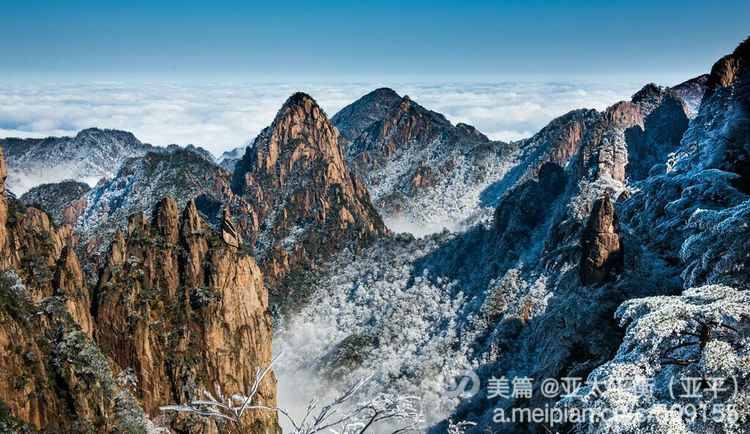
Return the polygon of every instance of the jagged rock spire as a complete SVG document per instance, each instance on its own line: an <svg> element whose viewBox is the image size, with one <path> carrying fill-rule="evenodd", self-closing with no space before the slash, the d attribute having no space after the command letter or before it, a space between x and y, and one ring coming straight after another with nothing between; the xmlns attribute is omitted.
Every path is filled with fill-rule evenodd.
<svg viewBox="0 0 750 434"><path fill-rule="evenodd" d="M607 194L594 202L592 211L583 235L582 243L583 249L580 267L581 280L584 285L599 284L623 270L623 254L617 218L614 205Z"/></svg>
<svg viewBox="0 0 750 434"><path fill-rule="evenodd" d="M174 198L164 198L155 209L150 224L144 222L141 214L131 218L133 229L127 238L118 231L102 270L95 292L95 330L99 344L111 350L110 356L119 366L132 368L138 378L138 396L148 414L158 414L160 406L197 399L201 390L213 390L217 384L226 392L247 390L255 378L255 369L267 367L271 361L271 325L268 310L268 297L261 273L253 258L222 242L214 242L218 237L200 216L194 201L190 200L180 215ZM278 432L275 412L259 412L248 415L248 423L263 432ZM270 374L261 386L260 402L270 407L275 407L275 379ZM176 420L172 422L174 429L195 432L195 426L188 429ZM225 239L232 222L224 222L221 236ZM213 432L214 427L202 432Z"/></svg>
<svg viewBox="0 0 750 434"><path fill-rule="evenodd" d="M171 197L165 197L155 206L152 221L152 225L161 236L170 243L175 244L179 241L179 212L177 202Z"/></svg>
<svg viewBox="0 0 750 434"><path fill-rule="evenodd" d="M241 241L236 229L232 221L231 215L229 209L226 207L224 207L220 229L224 242L233 247L239 248Z"/></svg>
<svg viewBox="0 0 750 434"><path fill-rule="evenodd" d="M292 268L300 264L325 260L327 256L346 246L360 246L386 231L384 224L372 205L366 187L357 177L352 175L344 160L338 133L324 112L310 96L303 93L296 93L287 100L276 116L271 126L263 130L235 168L233 190L249 202L258 218L260 230L251 241L270 283L278 282ZM305 251L314 245L315 253Z"/></svg>

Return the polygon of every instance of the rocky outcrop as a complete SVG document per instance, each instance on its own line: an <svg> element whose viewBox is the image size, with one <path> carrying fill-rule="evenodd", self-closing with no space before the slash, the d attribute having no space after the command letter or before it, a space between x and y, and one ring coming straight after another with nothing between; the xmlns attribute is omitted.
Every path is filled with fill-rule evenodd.
<svg viewBox="0 0 750 434"><path fill-rule="evenodd" d="M14 419L13 426L26 425L47 432L145 432L152 426L132 395L117 383L117 371L91 340L92 324L88 291L84 284L81 268L73 249L65 243L69 234L57 230L43 211L33 208L25 208L17 201L0 194L0 365L4 371L0 378L0 402ZM0 192L4 193L5 165L0 152ZM0 427L8 427L7 421L0 419Z"/></svg>
<svg viewBox="0 0 750 434"><path fill-rule="evenodd" d="M599 284L622 271L624 259L617 218L614 207L607 195L594 202L592 211L582 238L582 255L580 267L581 282L585 285Z"/></svg>
<svg viewBox="0 0 750 434"><path fill-rule="evenodd" d="M470 144L479 141L488 141L485 137L469 126L455 127L441 114L428 110L411 100L408 96L404 96L399 102L391 107L379 121L373 123L360 134L347 149L347 159L355 163L358 171L366 176L369 171L381 168L391 161L396 153L412 152L438 146L441 142L449 143L457 146ZM437 148L431 151L438 152Z"/></svg>
<svg viewBox="0 0 750 434"><path fill-rule="evenodd" d="M231 191L231 173L205 158L200 153L186 149L173 149L169 152L149 153L143 156L126 161L115 177L95 187L82 198L86 205L75 227L88 254L103 253L113 238L116 230L125 228L129 216L137 212L151 213L160 199L167 196L176 198L178 208L184 207L193 198L199 211L213 228L219 229L223 218L222 210L225 206L230 208L236 218L235 225L238 233L248 237L257 231L257 219L247 203Z"/></svg>
<svg viewBox="0 0 750 434"><path fill-rule="evenodd" d="M81 215L83 215L87 205L85 194L91 189L87 184L69 180L54 184L44 184L33 188L20 197L21 202L28 206L33 206L44 210L52 217L53 221L56 225L69 225L74 226Z"/></svg>
<svg viewBox="0 0 750 434"><path fill-rule="evenodd" d="M536 234L541 237L546 234L545 228L547 220L554 210L554 203L566 189L567 179L563 168L555 163L549 162L543 165L539 171L538 179L530 179L511 191L504 199L501 206L496 209L494 216L494 229L497 235L497 244L503 248L498 253L510 261L516 260L523 250L530 247L532 238Z"/></svg>
<svg viewBox="0 0 750 434"><path fill-rule="evenodd" d="M323 111L311 97L300 92L291 96L278 113L271 126L263 130L235 168L232 189L247 200L258 220L259 230L252 236L251 241L269 283L274 287L294 268L301 265L311 266L347 246L362 246L386 231L381 219L371 203L367 189L360 179L349 172L340 146L338 133Z"/></svg>
<svg viewBox="0 0 750 434"><path fill-rule="evenodd" d="M635 125L625 130L625 138L627 145L628 159L625 171L628 178L632 181L636 181L646 178L654 166L660 165L665 169L666 157L679 148L682 137L688 126L688 110L683 99L673 92L666 89L659 99L659 104L644 119L642 125Z"/></svg>
<svg viewBox="0 0 750 434"><path fill-rule="evenodd" d="M398 222L403 222L406 226L431 228L442 230L446 225L452 227L472 217L481 209L485 210L487 200L479 195L494 181L501 177L509 166L515 150L512 144L491 141L474 127L461 123L453 125L441 114L428 110L406 96L402 97L390 89L378 89L366 95L334 116L334 123L347 136L345 154L351 168L365 181L377 209L398 231Z"/></svg>
<svg viewBox="0 0 750 434"><path fill-rule="evenodd" d="M13 417L42 432L67 432L76 433L105 432L147 432L153 426L130 392L120 384L117 371L89 338L71 318L64 301L58 297L48 298L37 304L32 301L24 286L12 272L2 272L0 276L0 361L4 371L0 378L0 401Z"/></svg>
<svg viewBox="0 0 750 434"><path fill-rule="evenodd" d="M118 231L111 245L95 291L94 315L97 342L121 368L132 370L138 380L137 396L147 413L156 415L160 406L201 398L203 390L213 391L217 385L228 394L246 392L254 381L256 369L268 366L271 361L271 326L267 294L260 270L253 259L239 251L230 233L230 221L223 222L221 234L212 231L200 215L194 201L188 203L180 216L175 199L167 198L158 203L149 222L139 213L130 217L127 234ZM252 432L277 431L276 414L269 411L258 411L249 415L246 421ZM261 404L275 407L275 378L271 375L264 379L260 389ZM201 424L177 419L171 425L187 432L201 432Z"/></svg>
<svg viewBox="0 0 750 434"><path fill-rule="evenodd" d="M681 83L673 87L672 90L684 101L688 108L689 117L694 117L698 111L707 88L708 82L710 75L708 74L703 74Z"/></svg>
<svg viewBox="0 0 750 434"><path fill-rule="evenodd" d="M0 201L0 214L10 214L10 218L5 218L6 224L2 227L5 239L1 257L0 269L12 269L16 271L27 288L26 292L33 302L37 303L49 297L58 297L63 300L69 314L82 330L90 336L92 332L92 325L89 309L90 305L88 292L80 263L73 248L74 237L68 227L56 228L48 215L44 211L31 207L25 207L16 200L3 197Z"/></svg>

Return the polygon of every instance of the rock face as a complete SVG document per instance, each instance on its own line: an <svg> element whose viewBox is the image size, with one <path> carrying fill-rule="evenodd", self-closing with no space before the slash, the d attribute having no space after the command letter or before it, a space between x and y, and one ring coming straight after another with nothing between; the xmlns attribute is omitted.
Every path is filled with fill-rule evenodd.
<svg viewBox="0 0 750 434"><path fill-rule="evenodd" d="M24 424L48 432L145 432L151 425L137 402L127 390L120 387L116 380L116 371L91 340L93 328L88 290L84 285L82 269L73 250L65 241L65 234L55 229L46 213L34 208L24 208L18 201L6 198L4 193L5 165L0 151L0 214L0 360L3 370L0 380L0 401L15 419L10 422L0 415L0 429L22 430Z"/></svg>
<svg viewBox="0 0 750 434"><path fill-rule="evenodd" d="M76 223L75 227L88 253L104 253L116 230L125 228L129 216L136 212L151 213L160 199L167 196L176 197L178 208L184 207L193 198L199 210L214 228L218 229L222 220L222 207L227 204L237 218L236 225L239 233L254 233L257 229L257 220L245 202L230 190L231 174L199 153L186 149L173 149L169 152L148 153L142 157L134 158L126 161L115 177L98 185L81 199L86 205Z"/></svg>
<svg viewBox="0 0 750 434"><path fill-rule="evenodd" d="M656 98L660 100L657 107L645 116L642 126L636 125L625 130L625 138L628 150L628 163L626 169L626 175L632 182L646 178L653 167L666 162L665 157L678 149L682 137L688 126L688 115L689 111L683 99L676 92L668 91L659 96L658 89Z"/></svg>
<svg viewBox="0 0 750 434"><path fill-rule="evenodd" d="M345 154L352 170L363 178L372 196L374 204L388 223L399 229L397 222L403 222L413 227L423 227L426 233L440 231L446 226L452 227L470 218L486 205L480 195L492 181L502 177L513 155L514 145L491 141L473 127L465 124L453 125L442 115L422 107L407 96L401 97L390 89L377 89L343 109L333 117L334 123L345 138Z"/></svg>
<svg viewBox="0 0 750 434"><path fill-rule="evenodd" d="M137 375L139 387L136 395L149 414L159 414L159 406L200 398L203 390L214 391L217 384L227 394L244 392L253 384L256 369L268 366L271 361L271 327L267 293L260 270L253 259L238 251L237 246L225 243L227 229L220 235L213 232L199 215L194 201L189 202L180 216L176 200L168 198L159 202L149 223L141 213L130 217L127 234L117 233L111 246L96 288L94 310L97 342L122 369L130 369ZM275 412L257 412L249 415L246 422L253 432L273 432L278 429ZM271 374L263 382L260 389L261 402L270 407L275 407L275 379ZM177 420L172 425L190 432L200 432L199 423Z"/></svg>
<svg viewBox="0 0 750 434"><path fill-rule="evenodd" d="M91 189L87 184L69 180L54 184L43 184L33 188L20 197L21 202L29 206L33 206L44 210L49 213L56 225L75 225L78 219L86 209L87 201L84 196Z"/></svg>
<svg viewBox="0 0 750 434"><path fill-rule="evenodd" d="M592 211L582 238L582 245L583 249L580 267L581 282L585 285L596 284L600 283L622 271L624 258L621 244L617 219L614 206L607 195L594 202Z"/></svg>
<svg viewBox="0 0 750 434"><path fill-rule="evenodd" d="M368 128L375 123L380 121L386 117L389 111L401 101L401 97L393 90L389 88L379 88L362 97L353 103L343 108L330 119L341 134L342 138L349 142L353 141L357 138Z"/></svg>
<svg viewBox="0 0 750 434"><path fill-rule="evenodd" d="M2 150L0 147L0 252L4 252L5 250L7 239L7 231L6 226L8 218L8 208L7 204L5 184L7 176L7 168ZM7 266L4 259L0 259L0 266Z"/></svg>
<svg viewBox="0 0 750 434"><path fill-rule="evenodd" d="M347 148L347 159L355 163L357 171L368 179L372 178L372 172L391 164L396 155L426 151L437 154L441 145L467 146L479 142L488 142L488 139L469 126L461 127L454 126L441 114L428 110L411 100L407 95L389 108L379 120L370 124Z"/></svg>
<svg viewBox="0 0 750 434"><path fill-rule="evenodd" d="M554 203L566 189L567 179L563 168L555 163L547 162L539 170L538 180L532 179L525 182L508 194L502 205L496 209L494 217L494 229L497 233L497 244L503 247L503 256L512 260L516 259L519 252L528 247L536 231L543 231L547 217L554 208Z"/></svg>
<svg viewBox="0 0 750 434"><path fill-rule="evenodd" d="M704 95L707 89L707 86L710 75L708 74L703 74L692 79L688 80L673 87L672 90L684 101L688 108L690 118L694 117L697 113Z"/></svg>
<svg viewBox="0 0 750 434"><path fill-rule="evenodd" d="M386 231L381 219L371 203L367 189L360 179L352 174L347 167L339 142L339 135L322 110L310 96L300 93L291 96L278 113L271 126L263 130L235 168L232 190L247 200L259 222L259 229L251 241L269 282L275 286L292 268L305 264L310 265L347 246L363 246Z"/></svg>

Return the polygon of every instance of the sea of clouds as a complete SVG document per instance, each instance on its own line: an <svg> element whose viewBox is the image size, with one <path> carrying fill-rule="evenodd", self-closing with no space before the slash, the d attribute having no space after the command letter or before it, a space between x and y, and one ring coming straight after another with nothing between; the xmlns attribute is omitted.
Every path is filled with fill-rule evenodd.
<svg viewBox="0 0 750 434"><path fill-rule="evenodd" d="M38 137L72 135L83 129L91 127L120 129L132 132L142 141L156 145L193 144L202 146L216 155L251 141L261 129L270 124L275 114L287 97L296 91L303 91L314 97L330 116L346 105L377 87L390 86L401 95L407 95L425 107L444 114L451 122L465 122L473 125L493 139L514 140L532 135L553 118L577 108L604 108L619 100L626 99L641 86L636 83L556 82L539 81L455 82L405 82L372 82L288 84L268 83L137 83L123 82L68 84L51 83L35 84L0 84L0 137Z"/></svg>

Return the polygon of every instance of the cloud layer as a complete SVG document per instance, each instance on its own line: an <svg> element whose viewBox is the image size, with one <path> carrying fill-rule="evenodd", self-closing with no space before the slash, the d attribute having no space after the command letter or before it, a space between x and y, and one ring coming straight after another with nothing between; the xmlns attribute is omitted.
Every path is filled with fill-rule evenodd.
<svg viewBox="0 0 750 434"><path fill-rule="evenodd" d="M402 82L361 83L238 84L225 83L211 84L120 83L0 85L0 137L37 137L71 135L87 127L113 128L131 131L141 140L155 145L192 144L203 146L216 155L246 143L271 122L276 112L290 94L301 90L312 95L331 116L340 109L372 89L386 85L426 107L444 114L452 121L472 124L493 139L514 140L532 135L552 119L572 109L584 107L601 109L619 100L627 98L640 86L632 83L616 84L545 82L464 82L450 83Z"/></svg>

